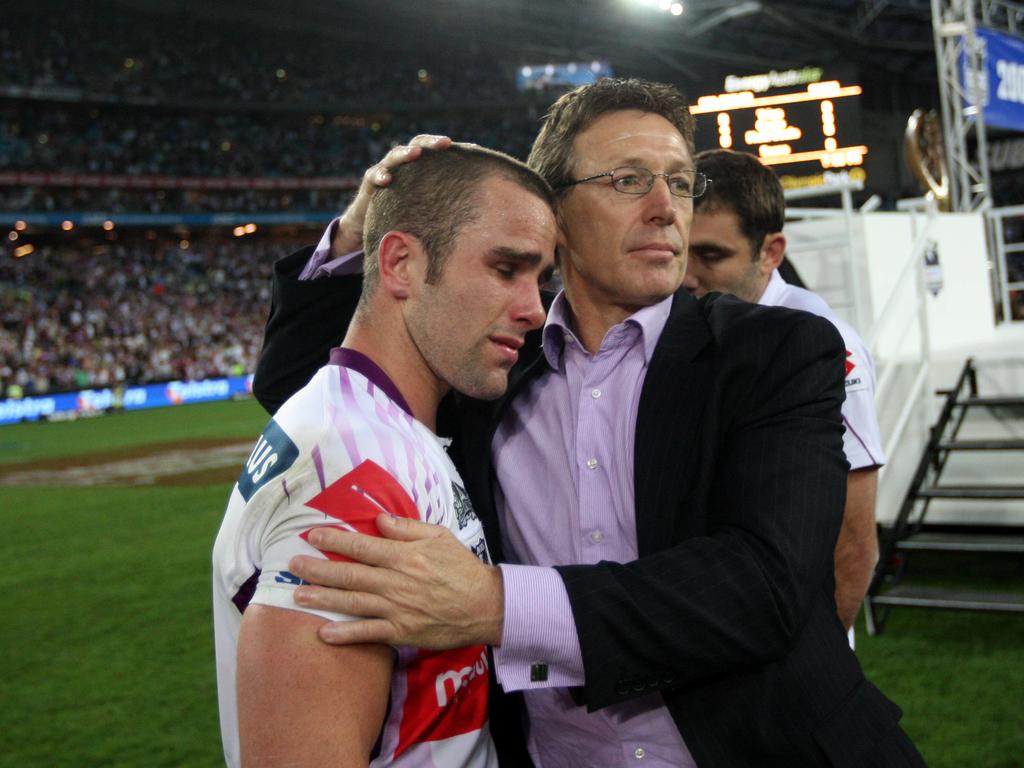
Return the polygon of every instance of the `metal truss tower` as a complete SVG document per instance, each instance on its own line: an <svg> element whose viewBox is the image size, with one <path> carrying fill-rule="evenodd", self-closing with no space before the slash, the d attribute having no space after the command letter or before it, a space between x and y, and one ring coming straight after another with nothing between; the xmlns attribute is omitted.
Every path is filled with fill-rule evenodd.
<svg viewBox="0 0 1024 768"><path fill-rule="evenodd" d="M951 184L950 196L952 209L956 211L984 210L991 206L987 140L983 109L987 96L984 42L976 34L978 24L994 30L1019 35L1024 31L1024 5L1008 0L932 0L932 15L945 146ZM974 138L974 157L969 150L969 141ZM965 76L961 77L961 65Z"/></svg>

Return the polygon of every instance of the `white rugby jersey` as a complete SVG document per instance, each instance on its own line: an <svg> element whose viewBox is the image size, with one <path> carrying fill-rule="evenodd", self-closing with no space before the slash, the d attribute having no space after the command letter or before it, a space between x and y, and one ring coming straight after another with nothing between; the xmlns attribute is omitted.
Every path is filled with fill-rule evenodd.
<svg viewBox="0 0 1024 768"><path fill-rule="evenodd" d="M882 449L879 428L874 401L875 375L873 360L858 334L850 325L838 317L825 301L810 291L786 283L775 270L758 304L769 306L779 306L806 311L829 320L841 334L846 347L846 376L845 380L846 398L842 407L844 426L844 451L852 470L884 465L886 459Z"/></svg>
<svg viewBox="0 0 1024 768"><path fill-rule="evenodd" d="M301 581L287 570L290 558L298 554L341 559L313 548L304 538L312 528L328 525L378 536L374 520L381 510L447 527L482 560L490 562L482 529L457 472L434 432L414 419L396 387L370 359L350 349L333 349L330 363L284 404L260 436L233 489L213 553L214 611L221 731L228 766L240 765L235 681L237 643L243 610L252 603L313 613L335 621L351 617L303 608L295 604L292 593ZM498 764L487 723L489 666L484 645L438 652L398 646L385 721L369 765L489 768Z"/></svg>

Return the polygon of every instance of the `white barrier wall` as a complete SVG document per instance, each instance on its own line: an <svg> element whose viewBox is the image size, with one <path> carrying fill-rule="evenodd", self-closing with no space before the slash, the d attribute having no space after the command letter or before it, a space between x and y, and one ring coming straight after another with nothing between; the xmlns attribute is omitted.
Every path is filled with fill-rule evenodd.
<svg viewBox="0 0 1024 768"><path fill-rule="evenodd" d="M936 243L943 284L938 294L926 297L931 356L938 358L959 354L962 350L987 346L992 343L995 329L994 308L991 285L991 273L986 246L984 217L979 213L938 214L931 228L931 239ZM892 290L905 259L913 244L914 224L911 214L895 213L870 213L859 217L862 225L863 250L866 260L870 303L874 310L873 319L877 319L884 301ZM901 342L894 334L882 333L875 351L880 358L917 356L917 342L910 339ZM901 308L905 313L910 311L909 293ZM923 216L919 216L919 224L923 225Z"/></svg>
<svg viewBox="0 0 1024 768"><path fill-rule="evenodd" d="M900 279L913 246L917 227L924 225L924 214L880 213L854 214L849 226L843 216L793 221L787 224L788 255L809 288L821 294L844 318L853 323L854 297L846 261L853 253L860 283L858 332L867 339L883 311L889 315L873 348L878 368L896 364L895 380L877 404L883 444L888 444L904 404L913 397L914 364L921 358L921 346L914 311L916 273L912 270ZM983 214L938 214L930 231L938 252L943 284L937 295L926 295L926 304L931 370L928 391L952 386L967 356L1014 357L1024 352L1002 341L1005 326L996 331ZM889 523L896 514L912 478L941 402L929 394L912 411L901 440L891 451L880 480L877 510L879 522ZM938 522L1024 523L1024 512L1001 505L982 510L936 504L928 519ZM884 307L895 289L895 301L887 311ZM844 236L848 226L854 237L851 245Z"/></svg>

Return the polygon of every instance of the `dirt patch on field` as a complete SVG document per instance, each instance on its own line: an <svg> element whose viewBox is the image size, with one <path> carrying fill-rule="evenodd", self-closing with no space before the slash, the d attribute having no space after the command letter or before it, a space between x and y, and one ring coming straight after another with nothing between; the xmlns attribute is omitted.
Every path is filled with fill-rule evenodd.
<svg viewBox="0 0 1024 768"><path fill-rule="evenodd" d="M228 483L235 481L253 446L251 438L244 441L209 438L147 445L80 455L0 465L0 486L129 486L152 485L206 485Z"/></svg>

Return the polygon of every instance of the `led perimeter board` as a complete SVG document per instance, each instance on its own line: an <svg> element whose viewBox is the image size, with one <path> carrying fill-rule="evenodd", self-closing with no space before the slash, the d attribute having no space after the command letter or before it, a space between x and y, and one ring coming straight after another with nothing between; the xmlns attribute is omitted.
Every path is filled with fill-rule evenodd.
<svg viewBox="0 0 1024 768"><path fill-rule="evenodd" d="M863 89L851 79L829 76L816 66L798 70L776 71L755 75L726 77L723 93L701 96L690 109L696 119L696 149L725 148L753 153L776 171L786 188L817 186L844 179L865 181L864 160L869 150L862 140L859 98Z"/></svg>

